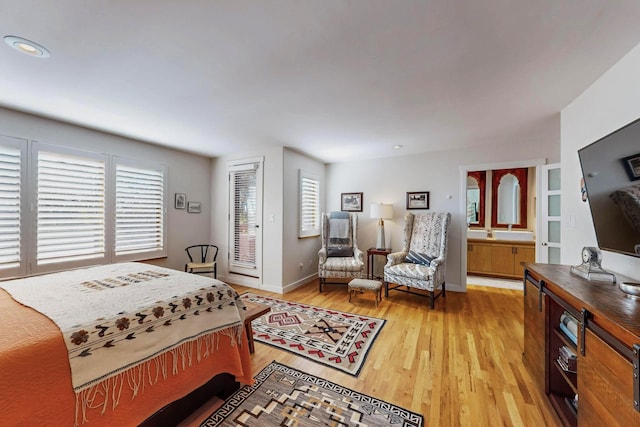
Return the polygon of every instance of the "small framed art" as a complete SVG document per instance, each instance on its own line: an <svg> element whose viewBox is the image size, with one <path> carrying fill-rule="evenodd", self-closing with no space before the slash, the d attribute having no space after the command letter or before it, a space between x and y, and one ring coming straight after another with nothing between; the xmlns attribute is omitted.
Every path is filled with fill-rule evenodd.
<svg viewBox="0 0 640 427"><path fill-rule="evenodd" d="M424 192L407 192L406 209L429 209L429 192L422 191Z"/></svg>
<svg viewBox="0 0 640 427"><path fill-rule="evenodd" d="M363 212L363 192L358 193L341 193L341 211L356 212Z"/></svg>
<svg viewBox="0 0 640 427"><path fill-rule="evenodd" d="M630 180L634 181L640 179L640 153L633 155L621 159L625 167L625 169L628 175Z"/></svg>
<svg viewBox="0 0 640 427"><path fill-rule="evenodd" d="M199 202L188 202L187 205L187 212L190 213L201 213L201 203Z"/></svg>
<svg viewBox="0 0 640 427"><path fill-rule="evenodd" d="M175 193L175 209L185 209L186 207L186 194L184 193Z"/></svg>

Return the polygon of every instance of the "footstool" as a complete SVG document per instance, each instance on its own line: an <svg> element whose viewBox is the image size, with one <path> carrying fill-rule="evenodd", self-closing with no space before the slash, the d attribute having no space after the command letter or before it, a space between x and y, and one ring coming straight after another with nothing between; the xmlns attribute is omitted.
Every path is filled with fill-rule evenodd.
<svg viewBox="0 0 640 427"><path fill-rule="evenodd" d="M378 306L378 301L382 301L382 283L381 281L366 279L353 279L348 283L349 297L349 302L351 302L352 293L358 293L364 291L373 291L375 295L375 299L376 307Z"/></svg>

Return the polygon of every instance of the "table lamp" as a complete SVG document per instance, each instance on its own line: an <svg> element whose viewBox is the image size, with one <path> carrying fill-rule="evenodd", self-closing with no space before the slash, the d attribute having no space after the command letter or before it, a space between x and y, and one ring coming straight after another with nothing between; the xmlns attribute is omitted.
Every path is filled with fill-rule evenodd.
<svg viewBox="0 0 640 427"><path fill-rule="evenodd" d="M378 203L370 204L370 217L379 220L378 227L376 249L386 249L385 240L384 223L384 219L393 219L393 205L389 204Z"/></svg>

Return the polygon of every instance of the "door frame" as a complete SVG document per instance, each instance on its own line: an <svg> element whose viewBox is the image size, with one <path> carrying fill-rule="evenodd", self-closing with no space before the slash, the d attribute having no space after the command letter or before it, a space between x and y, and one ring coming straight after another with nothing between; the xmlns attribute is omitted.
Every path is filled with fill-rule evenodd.
<svg viewBox="0 0 640 427"><path fill-rule="evenodd" d="M234 160L227 163L227 175L229 182L227 183L228 195L227 225L229 250L227 256L228 273L227 277L229 281L236 284L258 289L261 287L263 275L262 264L262 253L263 231L262 227L263 211L263 191L264 169L264 156ZM231 261L231 252L234 250L231 241L233 237L232 214L233 206L231 190L231 173L234 169L238 170L246 165L257 165L256 170L256 220L255 235L255 274L242 274L238 272L232 272Z"/></svg>
<svg viewBox="0 0 640 427"><path fill-rule="evenodd" d="M467 210L466 201L467 175L468 171L488 170L536 167L536 196L540 193L539 184L540 180L537 178L540 171L540 167L548 162L545 158L513 161L465 165L459 166L460 174L460 203L459 212L461 235L461 252L460 257L461 290L466 292L467 286L467 250L467 231L466 214ZM539 201L535 201L536 219L540 213ZM487 228L486 219L485 221L485 228Z"/></svg>

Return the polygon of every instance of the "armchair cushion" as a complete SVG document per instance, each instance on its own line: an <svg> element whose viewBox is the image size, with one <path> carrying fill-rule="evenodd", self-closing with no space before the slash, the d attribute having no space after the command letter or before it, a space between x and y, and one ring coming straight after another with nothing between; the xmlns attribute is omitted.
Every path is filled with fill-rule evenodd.
<svg viewBox="0 0 640 427"><path fill-rule="evenodd" d="M333 246L331 247L327 247L327 256L330 257L352 257L354 252L352 246Z"/></svg>
<svg viewBox="0 0 640 427"><path fill-rule="evenodd" d="M436 269L428 265L409 263L402 263L386 268L388 269L384 272L389 275L395 275L404 277L410 280L427 281L433 280L432 279Z"/></svg>
<svg viewBox="0 0 640 427"><path fill-rule="evenodd" d="M410 263L426 265L429 265L433 259L433 257L431 257L426 254L415 251L410 250L408 254L405 259L405 262Z"/></svg>

